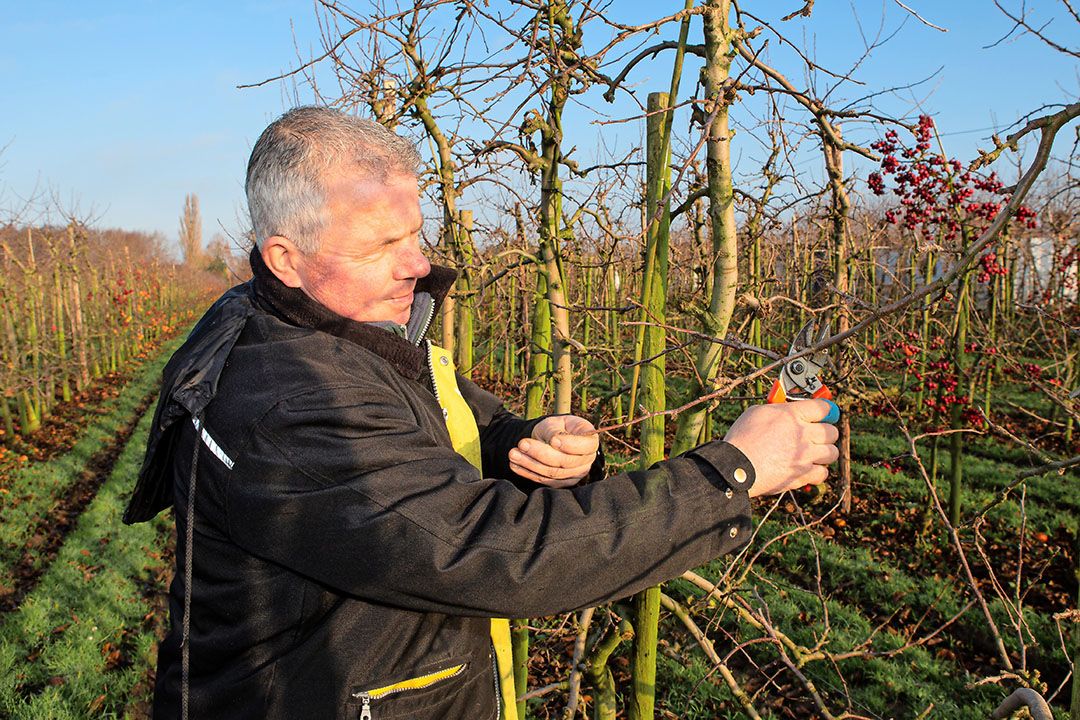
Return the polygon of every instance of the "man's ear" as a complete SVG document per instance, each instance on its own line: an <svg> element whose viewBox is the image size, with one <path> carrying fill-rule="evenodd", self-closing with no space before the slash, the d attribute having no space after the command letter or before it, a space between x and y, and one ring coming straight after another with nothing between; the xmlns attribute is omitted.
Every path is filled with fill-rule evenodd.
<svg viewBox="0 0 1080 720"><path fill-rule="evenodd" d="M303 261L303 255L295 245L288 238L281 236L269 236L263 243L260 253L264 263L286 286L294 288L302 288L302 283L299 268Z"/></svg>

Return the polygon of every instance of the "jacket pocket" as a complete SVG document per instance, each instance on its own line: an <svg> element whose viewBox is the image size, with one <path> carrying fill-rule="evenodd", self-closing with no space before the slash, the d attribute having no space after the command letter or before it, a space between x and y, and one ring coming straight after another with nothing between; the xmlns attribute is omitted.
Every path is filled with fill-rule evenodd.
<svg viewBox="0 0 1080 720"><path fill-rule="evenodd" d="M463 674L468 664L462 663L418 676L372 688L355 688L351 695L361 703L359 716L360 720L377 720L379 703L383 699L399 695L403 695L431 688Z"/></svg>

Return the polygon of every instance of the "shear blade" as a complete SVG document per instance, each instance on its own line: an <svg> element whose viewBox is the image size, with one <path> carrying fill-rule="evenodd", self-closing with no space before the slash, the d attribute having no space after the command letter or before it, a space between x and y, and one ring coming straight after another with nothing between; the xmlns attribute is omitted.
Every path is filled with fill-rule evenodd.
<svg viewBox="0 0 1080 720"><path fill-rule="evenodd" d="M815 335L814 331L816 323L814 319L810 319L800 330L796 335L789 349L789 354L800 352L811 346L821 342L829 336L829 327L828 323L823 325L820 332ZM815 356L819 354L824 355L824 352L815 353Z"/></svg>
<svg viewBox="0 0 1080 720"><path fill-rule="evenodd" d="M820 351L788 361L784 365L780 374L784 389L791 395L813 395L822 385L818 374L828 361L827 351ZM797 354L827 338L829 333L829 323L824 324L820 331L815 333L815 320L811 319L797 333L789 349L789 355Z"/></svg>

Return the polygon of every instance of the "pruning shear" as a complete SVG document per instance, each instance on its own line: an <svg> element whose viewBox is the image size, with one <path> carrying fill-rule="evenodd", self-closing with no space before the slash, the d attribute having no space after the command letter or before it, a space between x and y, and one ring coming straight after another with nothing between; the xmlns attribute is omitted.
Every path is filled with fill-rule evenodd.
<svg viewBox="0 0 1080 720"><path fill-rule="evenodd" d="M829 401L830 411L821 422L836 423L839 419L840 413L839 408L832 400L832 392L820 379L821 370L828 364L827 351L820 350L815 352L787 360L783 365L778 378L774 383L767 397L767 403L781 403L789 400L822 399ZM815 319L810 319L799 331L790 345L788 356L795 355L814 345L823 341L829 334L829 325L825 324L819 333L815 333Z"/></svg>

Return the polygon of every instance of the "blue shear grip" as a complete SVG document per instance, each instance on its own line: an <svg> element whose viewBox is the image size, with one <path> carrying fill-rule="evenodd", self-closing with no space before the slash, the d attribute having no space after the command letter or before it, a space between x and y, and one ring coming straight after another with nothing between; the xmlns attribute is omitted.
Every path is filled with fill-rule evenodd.
<svg viewBox="0 0 1080 720"><path fill-rule="evenodd" d="M831 400L825 400L829 406L829 411L825 417L820 422L835 424L840 418L840 409L838 405Z"/></svg>

